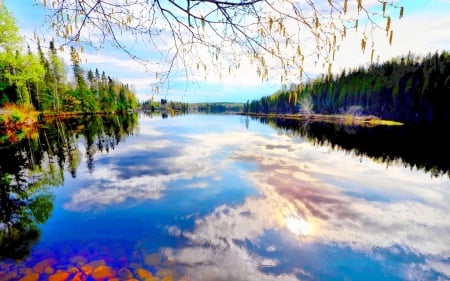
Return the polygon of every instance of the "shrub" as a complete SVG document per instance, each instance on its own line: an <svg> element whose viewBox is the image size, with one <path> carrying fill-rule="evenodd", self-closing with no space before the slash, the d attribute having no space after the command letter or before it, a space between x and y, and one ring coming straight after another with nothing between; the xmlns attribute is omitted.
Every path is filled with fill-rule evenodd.
<svg viewBox="0 0 450 281"><path fill-rule="evenodd" d="M15 110L11 112L11 119L13 123L15 123L19 122L23 120L23 116L22 115L18 110Z"/></svg>

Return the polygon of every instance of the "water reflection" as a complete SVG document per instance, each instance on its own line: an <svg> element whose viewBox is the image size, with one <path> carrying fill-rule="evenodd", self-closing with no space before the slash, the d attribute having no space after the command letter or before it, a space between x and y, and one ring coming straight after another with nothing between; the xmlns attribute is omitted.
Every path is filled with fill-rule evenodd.
<svg viewBox="0 0 450 281"><path fill-rule="evenodd" d="M108 151L118 145L123 137L132 133L137 123L137 116L128 116L87 116L83 118L72 118L63 120L53 119L41 124L39 131L31 135L32 137L19 139L12 138L17 141L3 143L1 147L0 170L0 257L19 259L29 254L30 248L40 238L40 231L39 226L45 223L52 213L54 196L49 188L64 185L64 171L68 171L72 177L76 177L77 168L81 162L82 154L79 148L79 141L86 142L86 154L88 168L92 172L94 168L93 157L96 152Z"/></svg>
<svg viewBox="0 0 450 281"><path fill-rule="evenodd" d="M92 271L82 271L87 268L108 273L109 278L146 280L150 275L159 280L447 280L450 275L450 244L447 237L450 232L450 182L445 174L436 174L432 177L425 171L407 168L394 162L388 164L372 161L369 156L311 142L315 139L281 128L273 129L255 120L242 121L242 117L192 115L169 119L141 116L137 133L125 141L122 133L120 149L114 149L117 138L110 139L106 131L75 139L80 143L91 144L82 152L82 145L65 146L78 148L73 158L92 160L92 165L79 165L75 171L76 179L65 179L63 188L57 190L52 216L42 227L41 240L31 258L15 270L21 272L45 261L71 278L92 278ZM94 157L87 154L102 151L111 151ZM63 148L63 155L68 155L69 148ZM51 275L41 271L41 278ZM80 131L88 126L77 125Z"/></svg>
<svg viewBox="0 0 450 281"><path fill-rule="evenodd" d="M289 119L280 119L258 118L260 122L271 126L280 132L295 136L299 136L307 138L313 143L321 146L325 145L337 149L342 149L359 156L368 157L384 163L388 166L399 162L409 167L427 171L433 176L448 175L450 178L450 154L450 136L442 133L449 129L445 126L420 125L388 126L378 126L374 127L345 125L339 124L295 120Z"/></svg>
<svg viewBox="0 0 450 281"><path fill-rule="evenodd" d="M221 205L211 214L196 220L196 228L192 231L177 231L189 240L189 247L165 251L169 259L188 266L189 275L195 280L208 280L214 276L219 280L238 279L243 276L250 276L248 280L284 280L288 279L315 280L345 279L408 280L419 278L430 280L448 277L450 246L448 238L450 231L449 183L445 176L431 181L426 175L393 165L387 170L384 166L365 159L360 160L350 157L343 151L337 152L326 147L315 149L307 142L283 135L266 137L251 133L242 136L228 132L225 139L222 134L207 134L196 140L200 147L232 145L238 149L232 151L231 158L236 161L247 161L258 164L256 170L246 172L243 177L251 180L259 192L261 197L247 197L242 205ZM359 264L354 267L346 267L347 262Z"/></svg>

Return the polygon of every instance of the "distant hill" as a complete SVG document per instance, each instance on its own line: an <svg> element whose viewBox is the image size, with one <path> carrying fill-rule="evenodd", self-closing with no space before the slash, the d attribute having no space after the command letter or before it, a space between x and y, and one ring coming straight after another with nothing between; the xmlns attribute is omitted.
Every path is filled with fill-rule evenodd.
<svg viewBox="0 0 450 281"><path fill-rule="evenodd" d="M197 112L218 113L231 113L242 112L244 108L244 104L243 103L221 102L212 102L210 103L189 103L189 112Z"/></svg>

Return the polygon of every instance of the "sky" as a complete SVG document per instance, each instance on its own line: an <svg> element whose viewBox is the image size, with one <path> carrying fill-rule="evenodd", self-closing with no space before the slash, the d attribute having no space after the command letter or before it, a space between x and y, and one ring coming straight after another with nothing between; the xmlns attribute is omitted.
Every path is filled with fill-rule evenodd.
<svg viewBox="0 0 450 281"><path fill-rule="evenodd" d="M264 83L256 74L256 70L246 65L230 74L223 74L221 78L214 74L210 75L205 79L180 77L172 80L157 93L152 92L152 84L155 80L155 74L133 60L121 50L108 46L98 50L87 47L82 55L84 62L81 66L86 69L98 69L106 74L132 86L137 96L140 101L148 100L152 97L156 100L163 98L174 101L191 102L244 102L272 94L282 87L278 79L270 79ZM377 52L376 60L381 62L410 53L421 56L443 50L450 51L450 0L397 0L397 4L405 8L404 17L400 20L393 20L392 27L395 33L391 46L387 41L385 32L380 31L373 34L376 43L375 48ZM53 31L40 29L45 22L46 11L32 0L3 0L3 3L17 20L21 34L29 42L33 42L36 29L41 36L54 37ZM370 60L369 51L362 53L360 46L361 35L349 34L346 39L341 45L333 63L333 71L337 73L345 69L367 66ZM306 72L311 78L327 71L307 61L304 66ZM69 55L61 54L67 65L70 65ZM375 0L367 0L362 3L372 2Z"/></svg>

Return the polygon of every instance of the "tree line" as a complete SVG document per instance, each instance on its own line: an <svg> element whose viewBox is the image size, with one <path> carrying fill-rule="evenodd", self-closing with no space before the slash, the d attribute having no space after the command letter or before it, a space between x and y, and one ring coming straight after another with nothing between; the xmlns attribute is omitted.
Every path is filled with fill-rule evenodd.
<svg viewBox="0 0 450 281"><path fill-rule="evenodd" d="M383 119L394 120L406 123L448 123L450 119L450 53L445 51L428 54L422 57L410 54L379 64L373 64L368 67L361 67L351 70L343 70L339 75L331 76L322 76L302 84L286 86L269 96L265 96L258 100L248 101L244 107L244 113L267 113L290 114L301 113L374 115Z"/></svg>
<svg viewBox="0 0 450 281"><path fill-rule="evenodd" d="M101 72L97 69L85 71L81 66L80 56L74 47L70 47L71 67L73 74L73 81L68 81L68 72L63 60L58 54L54 41L50 41L46 52L38 39L37 44L37 52L33 53L29 45L26 51L21 50L24 41L19 33L15 18L11 15L5 6L0 6L0 13L0 62L0 106L9 103L20 105L31 105L39 111L89 113L126 111L137 107L138 101L129 85L109 76L105 72Z"/></svg>

